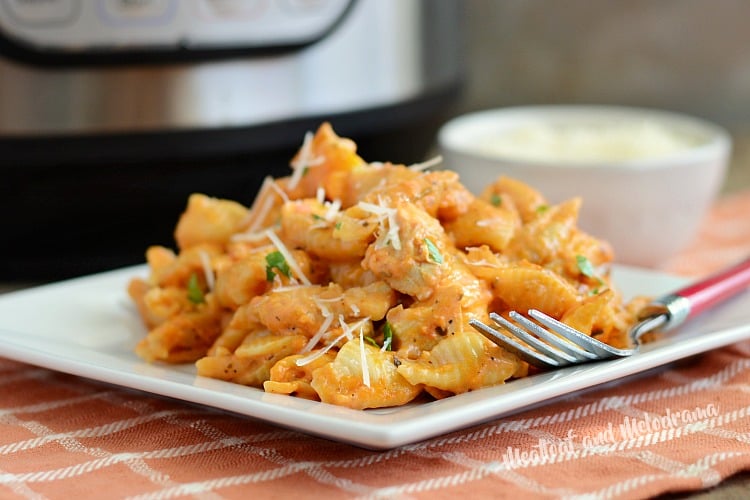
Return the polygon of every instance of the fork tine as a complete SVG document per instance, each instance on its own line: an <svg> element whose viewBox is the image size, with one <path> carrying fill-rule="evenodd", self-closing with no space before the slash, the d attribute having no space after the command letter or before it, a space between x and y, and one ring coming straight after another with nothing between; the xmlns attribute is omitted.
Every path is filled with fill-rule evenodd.
<svg viewBox="0 0 750 500"><path fill-rule="evenodd" d="M490 340L505 348L530 364L542 368L553 368L562 366L558 361L532 349L500 331L489 326L482 322L472 318L468 321L473 327L490 338Z"/></svg>
<svg viewBox="0 0 750 500"><path fill-rule="evenodd" d="M512 319L520 324L516 325L494 312L489 315L491 319L531 347L558 362L557 366L561 366L577 362L576 357L564 351L558 350L556 345L551 345L540 340L531 334L529 326L533 326L539 329L538 325L534 324L515 311L511 313Z"/></svg>
<svg viewBox="0 0 750 500"><path fill-rule="evenodd" d="M617 349L583 333L535 309L530 309L527 314L553 331L569 340L573 343L584 347L593 352L594 356L589 359L598 359L607 358L616 354Z"/></svg>
<svg viewBox="0 0 750 500"><path fill-rule="evenodd" d="M562 338L554 333L554 328L552 332L535 323L519 313L515 311L511 311L510 316L513 320L524 326L525 328L546 341L546 345L554 346L555 349L562 351L568 354L572 357L571 362L579 361L580 362L594 360L598 358L596 354L586 350L576 344L569 342L570 338L566 337ZM539 312L531 309L528 313L535 312ZM553 319L545 315L545 317L553 321Z"/></svg>

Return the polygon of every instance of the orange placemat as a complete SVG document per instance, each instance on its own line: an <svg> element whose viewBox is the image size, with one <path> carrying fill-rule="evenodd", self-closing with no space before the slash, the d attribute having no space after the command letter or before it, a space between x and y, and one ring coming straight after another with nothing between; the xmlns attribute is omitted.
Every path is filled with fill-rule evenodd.
<svg viewBox="0 0 750 500"><path fill-rule="evenodd" d="M286 430L271 424L103 384L0 358L0 498L67 498L84 497L131 498L288 498L295 496L338 498L412 498L497 497L642 498L672 491L693 491L708 488L737 472L750 469L750 341L697 357L664 371L437 438L383 452L370 451ZM750 196L749 192L720 200L707 219L695 244L664 266L665 270L691 275L705 274L750 254Z"/></svg>
<svg viewBox="0 0 750 500"><path fill-rule="evenodd" d="M663 271L690 276L700 276L716 271L733 262L737 262L750 255L750 192L744 191L719 199L701 225L699 233L692 244L678 255L663 265Z"/></svg>

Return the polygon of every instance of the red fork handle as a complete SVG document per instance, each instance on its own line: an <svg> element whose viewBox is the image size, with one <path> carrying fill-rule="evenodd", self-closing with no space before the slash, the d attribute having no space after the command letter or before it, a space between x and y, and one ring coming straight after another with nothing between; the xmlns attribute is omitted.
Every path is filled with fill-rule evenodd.
<svg viewBox="0 0 750 500"><path fill-rule="evenodd" d="M705 279L672 293L689 301L688 317L696 316L720 302L746 289L750 284L750 257L741 262Z"/></svg>

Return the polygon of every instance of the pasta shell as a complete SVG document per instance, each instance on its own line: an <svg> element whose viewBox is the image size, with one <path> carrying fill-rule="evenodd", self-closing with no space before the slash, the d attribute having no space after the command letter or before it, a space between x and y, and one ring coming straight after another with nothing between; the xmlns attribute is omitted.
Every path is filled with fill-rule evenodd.
<svg viewBox="0 0 750 500"><path fill-rule="evenodd" d="M311 385L323 402L330 403L356 409L396 406L402 405L414 399L422 390L421 386L409 383L397 370L397 359L393 352L381 350L369 344L363 343L356 337L342 346L334 361L314 371Z"/></svg>

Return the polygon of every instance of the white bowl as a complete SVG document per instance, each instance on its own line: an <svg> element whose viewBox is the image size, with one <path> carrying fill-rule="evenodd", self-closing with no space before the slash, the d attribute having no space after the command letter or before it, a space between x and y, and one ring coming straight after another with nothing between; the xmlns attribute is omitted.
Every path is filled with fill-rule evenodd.
<svg viewBox="0 0 750 500"><path fill-rule="evenodd" d="M731 138L723 128L700 119L667 111L613 106L548 105L488 110L460 116L446 123L440 130L438 139L445 167L460 173L461 181L473 192L478 193L501 174L524 181L537 189L553 204L579 195L583 201L578 225L590 234L610 242L619 263L650 267L656 267L681 250L695 237L699 224L723 184L731 148ZM606 141L607 148L598 147L601 141ZM645 151L632 151L642 146Z"/></svg>

